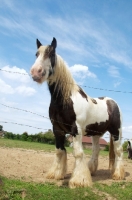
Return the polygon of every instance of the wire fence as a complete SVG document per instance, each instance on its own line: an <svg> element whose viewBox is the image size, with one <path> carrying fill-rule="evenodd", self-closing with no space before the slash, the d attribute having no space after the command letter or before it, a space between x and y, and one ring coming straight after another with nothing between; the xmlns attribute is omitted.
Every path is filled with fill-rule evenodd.
<svg viewBox="0 0 132 200"><path fill-rule="evenodd" d="M132 94L132 91L127 91L115 90L103 88L94 87L86 85L78 85L77 83L78 86L92 89L97 90L99 90L111 92L121 93L125 93ZM26 75L30 76L30 74L26 73L16 72L5 70L4 70L0 68L1 73L3 70L3 72L12 73L24 75ZM72 84L74 83L70 83L66 82L66 84Z"/></svg>
<svg viewBox="0 0 132 200"><path fill-rule="evenodd" d="M53 120L59 123L67 126L71 126L72 128L72 125L68 124L58 121L57 121L53 119L51 119L48 117L35 112L33 112L29 110L19 108L11 106L1 103L0 104L1 105L7 108L14 109L18 111L20 111L32 114L32 115L36 115L36 116L44 118L48 120ZM12 124L25 127L33 128L44 131L44 130L47 131L51 128L48 129L46 129L39 127L34 126L27 124L17 123L17 122L1 120L0 123L11 124ZM108 89L100 88L97 87L97 88L89 86L83 85L79 85L79 86L92 89L106 91L110 92L125 93L132 94L132 92L130 91L120 91ZM0 69L0 71L3 71L7 73L12 73L19 74L27 76L29 76L29 74L27 73L14 72L6 70ZM107 155L104 159L104 157L99 156L99 160L101 160L101 162L110 161L114 161L113 159L109 159ZM97 131L96 131L89 129L87 130L94 132L96 135L96 133L102 135L105 133ZM121 140L128 141L129 139L130 138L121 137ZM127 163L132 163L132 161L127 159L127 158L122 159L125 161L127 161ZM64 136L64 131L56 130L55 131L63 132L62 133ZM122 160L116 159L115 159L116 161L121 162L122 162ZM104 136L102 137L105 139L109 138L109 136L108 137ZM84 131L86 129L82 128L80 128ZM71 134L71 132L67 132L67 134ZM87 157L91 156L92 155L87 155ZM72 84L70 83L65 83L68 84ZM89 137L91 136L93 135L89 135ZM118 136L112 135L116 137ZM106 134L110 135L108 133Z"/></svg>
<svg viewBox="0 0 132 200"><path fill-rule="evenodd" d="M10 106L0 103L2 105L8 108L10 108L25 112L30 113L34 115L35 115L45 118L49 120L51 120L50 118L44 116L37 113L31 111L18 108ZM7 123L23 126L25 126L37 129L44 130L48 130L51 128L47 129L46 129L38 127L30 126L32 125L23 124L15 122L0 121L2 123L4 123L9 124ZM90 129L86 129L89 131L102 135L105 133L103 132L95 131ZM57 122L64 125L67 125L72 127L72 125L60 122L61 121L55 121ZM56 130L57 129L53 130L56 131L62 132L63 136L65 133L65 132L60 130ZM122 139L125 140L130 140L127 138L121 137L121 141ZM72 134L72 132L68 132L65 134ZM84 131L86 130L83 128L77 127L83 130ZM89 135L91 134L87 135L90 137L94 135ZM113 135L111 136L117 137L117 135ZM105 136L102 138L108 138L110 137L105 137ZM55 119L51 119L53 120Z"/></svg>
<svg viewBox="0 0 132 200"><path fill-rule="evenodd" d="M58 121L55 120L40 114L27 110L15 107L14 107L0 103L3 106L8 107L6 108L17 109L15 110L26 112L31 114L36 115L40 117L42 117L49 120L54 120L56 122L58 122L59 123L67 126L71 126L72 128L72 125L68 124ZM132 94L132 92L130 91L119 91L108 89L99 88L91 87L92 86L78 85L82 87L87 87L92 89L101 90L112 92L125 93L127 93ZM31 127L36 129L47 130L49 129L47 129L42 128L31 126L32 125L23 124L15 122L0 121L2 123L9 123L17 125ZM17 74L26 75L31 76L29 75L31 74L18 72L6 70L0 68L1 73L2 71L8 73L13 73ZM89 131L102 135L104 134L104 132L94 131L96 130L86 129ZM127 138L122 137L121 139L126 140L130 140ZM78 127L78 128L83 130L84 132L85 130L84 128ZM55 131L63 132L64 135L64 131L56 130ZM66 133L69 134L71 134L71 132ZM112 136L116 137L118 136L114 135ZM88 135L89 137L93 135ZM72 84L70 83L65 83L68 84ZM107 137L102 137L105 138L109 138Z"/></svg>

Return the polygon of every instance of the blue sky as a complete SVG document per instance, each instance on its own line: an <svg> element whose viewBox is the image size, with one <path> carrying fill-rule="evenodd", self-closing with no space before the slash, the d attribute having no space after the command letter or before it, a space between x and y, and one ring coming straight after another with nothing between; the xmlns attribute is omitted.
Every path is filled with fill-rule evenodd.
<svg viewBox="0 0 132 200"><path fill-rule="evenodd" d="M132 17L132 0L100 0L96 0L92 1L88 0L68 0L64 1L60 0L40 0L36 1L26 0L21 1L13 0L0 0L0 69L13 72L25 73L29 73L31 67L35 60L36 46L36 37L45 45L50 44L54 36L57 40L57 52L67 63L77 83L80 84L87 94L92 97L107 96L116 100L122 111L123 117L123 141L127 138L132 138L132 53L132 25L131 21ZM26 131L33 134L51 128L51 124L48 119L26 112L21 111L3 106L5 105L26 110L48 117L48 109L50 101L50 96L45 82L41 86L33 82L30 76L14 73L10 73L0 70L0 124L2 124L5 130L17 133L22 133ZM21 126L9 122L25 124ZM8 122L7 124L1 122L3 121ZM37 129L32 127L43 128ZM28 127L24 125L34 126ZM100 89L93 89L95 88L102 88ZM105 135L104 138L109 136ZM107 90L112 90L111 92Z"/></svg>

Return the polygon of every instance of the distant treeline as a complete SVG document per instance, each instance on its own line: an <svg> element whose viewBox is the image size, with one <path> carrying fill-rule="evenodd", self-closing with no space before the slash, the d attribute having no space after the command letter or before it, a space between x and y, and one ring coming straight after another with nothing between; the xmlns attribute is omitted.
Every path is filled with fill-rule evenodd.
<svg viewBox="0 0 132 200"><path fill-rule="evenodd" d="M11 132L5 132L4 134L4 138L16 140L19 140L33 142L45 143L50 144L55 144L55 138L53 132L50 130L46 131L48 132L42 133L42 132L35 134L31 134L31 135L26 132L25 132L22 134L15 134ZM66 140L66 146L69 146L69 141Z"/></svg>

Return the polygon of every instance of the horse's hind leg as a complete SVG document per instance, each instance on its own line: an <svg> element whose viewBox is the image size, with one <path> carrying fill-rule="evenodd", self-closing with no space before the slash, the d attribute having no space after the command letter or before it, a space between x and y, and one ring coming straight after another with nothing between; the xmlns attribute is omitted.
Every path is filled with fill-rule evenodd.
<svg viewBox="0 0 132 200"><path fill-rule="evenodd" d="M73 150L74 148L73 152L75 159L75 164L73 173L71 178L69 182L69 184L70 188L81 187L86 187L91 185L92 184L91 175L89 170L85 161L85 157L83 152L82 143L82 136L80 133L74 137L73 138Z"/></svg>
<svg viewBox="0 0 132 200"><path fill-rule="evenodd" d="M114 149L113 148L114 152L114 156L112 157L111 155L110 159L114 159L114 163L113 161L109 163L112 163L111 169L112 171L112 178L115 180L120 180L124 179L125 175L125 173L123 163L123 150L121 142L121 134L122 132L120 127L119 132L119 137L116 135L118 134L113 134L111 142L114 144L112 145ZM111 148L110 151L112 151ZM118 140L116 139L118 138Z"/></svg>
<svg viewBox="0 0 132 200"><path fill-rule="evenodd" d="M56 138L56 152L55 159L53 163L51 168L47 174L47 176L46 177L50 179L55 179L59 180L60 179L64 179L65 173L66 175L67 163L67 156L66 149L64 147L65 136L62 136L58 135L60 136L55 136Z"/></svg>
<svg viewBox="0 0 132 200"><path fill-rule="evenodd" d="M92 139L92 156L88 163L88 166L92 175L95 175L93 174L97 171L98 163L98 157L100 149L99 140L100 136L93 136Z"/></svg>

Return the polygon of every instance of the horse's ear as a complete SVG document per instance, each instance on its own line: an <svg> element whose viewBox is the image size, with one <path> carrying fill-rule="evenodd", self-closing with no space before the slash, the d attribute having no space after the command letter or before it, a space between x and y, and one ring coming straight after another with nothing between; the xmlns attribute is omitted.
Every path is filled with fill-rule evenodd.
<svg viewBox="0 0 132 200"><path fill-rule="evenodd" d="M55 49L57 45L56 37L55 39L53 36L53 39L51 43L51 46Z"/></svg>
<svg viewBox="0 0 132 200"><path fill-rule="evenodd" d="M37 47L38 49L41 45L42 46L41 42L37 39L36 40Z"/></svg>

